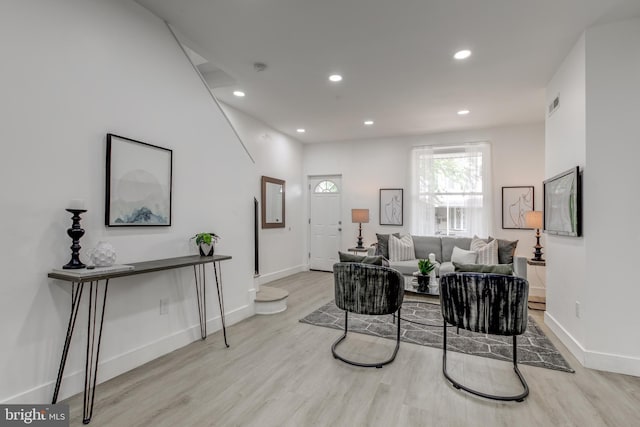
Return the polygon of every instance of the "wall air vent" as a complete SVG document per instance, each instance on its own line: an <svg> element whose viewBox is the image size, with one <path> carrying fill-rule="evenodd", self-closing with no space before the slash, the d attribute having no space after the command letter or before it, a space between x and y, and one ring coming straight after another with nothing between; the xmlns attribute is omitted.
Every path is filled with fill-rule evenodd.
<svg viewBox="0 0 640 427"><path fill-rule="evenodd" d="M559 99L559 95L557 95L549 105L548 108L548 117L551 117L554 112L559 108L559 103L560 103Z"/></svg>

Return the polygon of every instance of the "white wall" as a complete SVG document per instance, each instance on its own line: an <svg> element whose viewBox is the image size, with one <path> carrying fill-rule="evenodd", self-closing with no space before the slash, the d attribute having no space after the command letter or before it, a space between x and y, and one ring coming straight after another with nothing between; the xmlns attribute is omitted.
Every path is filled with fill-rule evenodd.
<svg viewBox="0 0 640 427"><path fill-rule="evenodd" d="M583 170L586 161L585 114L585 39L581 37L547 86L546 95L546 105L550 104L556 96L560 96L560 107L546 120L545 177L546 179L577 165ZM588 237L571 237L546 235L547 249L546 259L547 281L547 294L546 317L552 319L551 323L561 324L564 331L555 330L557 335L566 337L564 342L582 362L580 347L584 343L585 337L584 322L576 316L575 301L581 302L581 308L586 309L584 305L586 241Z"/></svg>
<svg viewBox="0 0 640 427"><path fill-rule="evenodd" d="M547 122L547 174L552 175L577 164L584 167L583 180L583 238L565 238L549 236L547 266L548 290L546 321L586 367L640 376L640 343L637 326L637 310L640 293L636 279L635 254L640 238L636 225L640 202L636 195L640 174L636 162L640 151L637 123L640 112L640 50L640 18L589 28L566 59L548 86L547 102L560 92L560 108ZM581 302L581 317L576 318L575 301Z"/></svg>
<svg viewBox="0 0 640 427"><path fill-rule="evenodd" d="M637 313L640 300L635 253L640 245L640 230L637 225L640 200L638 196L640 144L638 125L640 112L640 18L587 29L586 35L586 70L587 74L586 145L587 166L584 176L585 237L587 241L586 262L588 273L586 277L585 326L588 331L587 344L589 351L586 363L590 367L640 375L640 336Z"/></svg>
<svg viewBox="0 0 640 427"><path fill-rule="evenodd" d="M198 253L189 237L200 231L214 231L224 237L216 250L234 257L222 265L226 308L230 324L254 313L250 290L253 286L253 197L258 176L253 165L163 22L133 2L123 0L103 1L65 0L4 0L0 5L0 49L4 61L0 71L0 103L2 154L0 158L0 208L2 212L0 258L4 278L0 287L0 402L50 402L70 307L69 284L47 279L47 272L68 262L70 241L66 234L71 216L63 210L71 199L85 199L88 211L83 217L82 259L100 239L112 242L122 263ZM111 281L105 319L99 382L200 338L192 271L183 269ZM105 135L108 131L173 149L173 223L171 227L112 229L104 227ZM83 304L72 344L61 395L66 396L82 390L86 312ZM219 328L216 292L208 292L210 333ZM169 298L169 315L159 316L159 298ZM208 337L220 346L222 337L218 335Z"/></svg>
<svg viewBox="0 0 640 427"><path fill-rule="evenodd" d="M259 230L260 283L266 283L284 276L306 269L306 229L304 224L302 159L303 147L302 143L272 128L268 125L226 104L222 104L226 113L238 133L256 161L256 180L251 184L257 199L261 204L261 184L260 179L262 175L285 180L285 228L263 229Z"/></svg>
<svg viewBox="0 0 640 427"><path fill-rule="evenodd" d="M375 233L409 232L410 163L410 152L412 147L422 145L446 144L479 141L490 141L492 148L494 212L493 230L496 237L519 240L517 254L529 257L535 243L534 231L528 230L502 230L501 225L501 186L535 185L535 209L542 208L542 184L544 169L544 128L542 124L526 125L416 136L353 141L345 141L305 145L304 150L304 175L342 174L343 180L342 216L343 220L342 251L356 245L358 224L351 224L351 208L368 208L370 212L370 222L363 225L363 237L366 246L376 241ZM404 227L379 226L379 188L404 188Z"/></svg>

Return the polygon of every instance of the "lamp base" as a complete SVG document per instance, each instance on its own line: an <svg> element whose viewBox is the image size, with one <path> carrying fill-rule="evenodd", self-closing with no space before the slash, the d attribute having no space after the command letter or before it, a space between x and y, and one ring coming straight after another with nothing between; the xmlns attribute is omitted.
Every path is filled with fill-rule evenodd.
<svg viewBox="0 0 640 427"><path fill-rule="evenodd" d="M542 247L540 244L540 234L539 229L537 229L536 238L536 244L534 247L534 256L531 260L538 261L544 261L542 258L543 253L541 252Z"/></svg>
<svg viewBox="0 0 640 427"><path fill-rule="evenodd" d="M361 231L362 233L361 223L359 223L359 234L356 247L358 249L364 249L362 234Z"/></svg>

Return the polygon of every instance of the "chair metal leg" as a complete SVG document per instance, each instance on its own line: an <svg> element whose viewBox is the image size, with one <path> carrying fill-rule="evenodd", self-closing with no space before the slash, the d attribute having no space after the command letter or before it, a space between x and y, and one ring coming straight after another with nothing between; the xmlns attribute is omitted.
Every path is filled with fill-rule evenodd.
<svg viewBox="0 0 640 427"><path fill-rule="evenodd" d="M394 361L400 346L400 338L401 330L400 321L401 309L399 308L397 312L398 313L397 320L397 330L396 345L393 353L391 357L384 361L373 363L362 363L350 360L347 359L337 354L336 349L341 342L346 339L348 330L348 313L349 312L345 311L345 316L344 333L332 346L332 353L335 358L354 366L365 367L372 367L379 368Z"/></svg>
<svg viewBox="0 0 640 427"><path fill-rule="evenodd" d="M470 388L456 381L448 374L446 366L447 326L446 320L443 324L443 374L448 381L457 389L461 389L475 395L485 398L502 401L513 401L522 402L529 395L529 389L527 384L517 365L517 355L516 336L513 336L513 364L514 370L518 377L523 388L523 392L517 395L507 396L493 395L481 392Z"/></svg>

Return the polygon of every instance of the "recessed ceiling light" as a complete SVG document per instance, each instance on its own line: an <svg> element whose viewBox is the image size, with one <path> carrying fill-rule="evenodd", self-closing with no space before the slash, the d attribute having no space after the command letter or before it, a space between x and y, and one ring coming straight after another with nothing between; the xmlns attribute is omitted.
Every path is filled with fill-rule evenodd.
<svg viewBox="0 0 640 427"><path fill-rule="evenodd" d="M329 80L332 82L338 82L342 81L343 77L341 75L337 74L334 74L329 76Z"/></svg>
<svg viewBox="0 0 640 427"><path fill-rule="evenodd" d="M303 128L299 128L295 130L299 133L304 133L307 131Z"/></svg>
<svg viewBox="0 0 640 427"><path fill-rule="evenodd" d="M471 51L469 50L460 50L454 54L454 58L458 60L466 59L467 58L471 55Z"/></svg>
<svg viewBox="0 0 640 427"><path fill-rule="evenodd" d="M375 124L374 123L374 121L372 120L366 120L365 122L364 120L364 125L368 125L367 126Z"/></svg>
<svg viewBox="0 0 640 427"><path fill-rule="evenodd" d="M242 91L237 90L233 92L233 96L234 95L237 97L244 97L245 95L246 94Z"/></svg>
<svg viewBox="0 0 640 427"><path fill-rule="evenodd" d="M462 109L457 112L458 115L468 115L470 112L470 110L466 109Z"/></svg>

